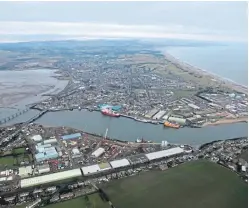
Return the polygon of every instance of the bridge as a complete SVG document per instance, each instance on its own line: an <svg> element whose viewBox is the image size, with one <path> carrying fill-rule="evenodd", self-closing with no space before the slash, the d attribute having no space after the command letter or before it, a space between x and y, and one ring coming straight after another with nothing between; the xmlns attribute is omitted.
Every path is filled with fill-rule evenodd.
<svg viewBox="0 0 249 208"><path fill-rule="evenodd" d="M36 120L49 111L47 110L45 110L41 112L28 120L21 125L20 128L18 128L15 132L10 135L9 135L7 139L6 138L1 141L0 142L0 147L4 147L17 137L20 132L21 132L22 128L29 124L30 123L34 122Z"/></svg>
<svg viewBox="0 0 249 208"><path fill-rule="evenodd" d="M15 113L11 115L1 119L0 121L0 125L6 123L11 120L12 120L17 117L29 111L31 109L28 108L27 108L20 110L19 108L18 111Z"/></svg>

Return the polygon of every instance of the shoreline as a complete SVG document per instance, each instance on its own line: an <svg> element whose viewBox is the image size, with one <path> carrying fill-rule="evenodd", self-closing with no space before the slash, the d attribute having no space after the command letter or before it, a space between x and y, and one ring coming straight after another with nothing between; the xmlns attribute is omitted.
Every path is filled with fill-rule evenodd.
<svg viewBox="0 0 249 208"><path fill-rule="evenodd" d="M215 126L223 124L230 124L235 123L246 122L247 124L248 120L248 117L241 117L243 118L229 119L222 119L212 123L213 122L208 122L204 124L203 123L203 127L208 126Z"/></svg>
<svg viewBox="0 0 249 208"><path fill-rule="evenodd" d="M63 79L59 79L61 73L60 69L41 68L35 69L25 69L24 70L18 69L13 70L11 69L4 70L4 72L21 72L25 73L29 72L46 71L53 72L47 76L47 77L55 79L59 81L67 81L67 83L63 87L57 84L46 83L46 84L41 85L41 89L39 89L40 85L34 85L35 90L28 94L24 91L20 94L26 94L20 99L17 100L19 101L9 101L8 105L5 104L6 106L15 107L15 108L29 106L34 104L32 103L38 103L43 101L49 98L50 97L45 97L42 95L49 93L56 95L57 94L64 90L68 85L69 84L69 80ZM9 93L9 97L10 97L16 93ZM5 105L1 107L5 108ZM34 102L30 100L35 100ZM13 99L15 100L15 98L11 98ZM15 85L12 86L15 87Z"/></svg>
<svg viewBox="0 0 249 208"><path fill-rule="evenodd" d="M191 71L199 74L204 76L208 76L215 80L217 82L225 83L227 85L231 85L232 89L235 88L234 90L238 90L236 89L239 88L239 90L246 94L248 94L248 86L238 83L230 79L219 75L209 71L201 68L190 63L182 60L180 58L176 58L176 57L167 52L162 52L163 56L164 54L165 59L173 63L174 64L179 64L180 66L187 67L189 71Z"/></svg>

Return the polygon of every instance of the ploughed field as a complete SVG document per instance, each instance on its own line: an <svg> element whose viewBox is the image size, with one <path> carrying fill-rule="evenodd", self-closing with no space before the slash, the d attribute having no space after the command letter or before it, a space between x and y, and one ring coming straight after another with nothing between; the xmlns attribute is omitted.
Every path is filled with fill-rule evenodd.
<svg viewBox="0 0 249 208"><path fill-rule="evenodd" d="M177 167L162 171L152 171L110 182L102 187L116 208L168 208L241 208L247 208L247 186L236 174L229 170L216 164L206 161L195 161L189 163L183 164ZM80 207L104 208L108 207L108 203L102 201L98 195L94 194L89 197L88 207L83 197L57 204L46 206L46 208L60 208L67 207L82 208Z"/></svg>

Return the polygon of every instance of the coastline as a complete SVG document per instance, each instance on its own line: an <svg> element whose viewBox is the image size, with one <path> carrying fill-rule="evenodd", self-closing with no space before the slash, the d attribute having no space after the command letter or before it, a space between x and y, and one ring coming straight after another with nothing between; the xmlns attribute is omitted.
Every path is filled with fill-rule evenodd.
<svg viewBox="0 0 249 208"><path fill-rule="evenodd" d="M243 118L229 119L222 119L212 123L213 122L208 122L204 124L203 123L203 127L208 126L215 126L223 124L230 124L234 123L245 122L247 123L248 121L248 117L241 117Z"/></svg>
<svg viewBox="0 0 249 208"><path fill-rule="evenodd" d="M201 75L208 76L215 80L230 86L229 87L233 88L233 89L242 91L243 93L248 94L248 86L238 83L228 78L224 77L204 69L200 68L196 66L191 63L185 62L187 61L182 61L181 59L177 58L169 53L167 52L163 52L164 55L166 60L170 61L174 64L175 63L181 65L179 66L187 67L189 71L191 71L197 73Z"/></svg>

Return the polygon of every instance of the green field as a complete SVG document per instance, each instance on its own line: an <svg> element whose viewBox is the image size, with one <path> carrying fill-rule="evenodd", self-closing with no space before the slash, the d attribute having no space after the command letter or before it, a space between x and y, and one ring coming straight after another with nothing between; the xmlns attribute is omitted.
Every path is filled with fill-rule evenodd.
<svg viewBox="0 0 249 208"><path fill-rule="evenodd" d="M16 164L16 159L14 157L10 156L5 156L7 157L0 157L0 164L1 166L8 165L12 165Z"/></svg>
<svg viewBox="0 0 249 208"><path fill-rule="evenodd" d="M244 150L244 152L243 150L240 156L240 158L241 158L247 161L248 163L248 150Z"/></svg>
<svg viewBox="0 0 249 208"><path fill-rule="evenodd" d="M127 178L111 182L105 189L111 200L116 208L148 208L157 208L161 207L178 208L247 208L247 185L233 172L216 164L205 161L199 161L186 164L164 171L142 173L141 175Z"/></svg>
<svg viewBox="0 0 249 208"><path fill-rule="evenodd" d="M103 187L116 208L189 208L247 208L247 186L236 174L229 170L216 164L205 161L197 161L181 165L177 167L163 171L152 171L122 179L113 181ZM46 206L46 208L66 208L70 207L75 208L108 208L109 206L106 202L102 202L101 198L97 194L89 195L90 206L86 204L86 200L82 197L56 204Z"/></svg>
<svg viewBox="0 0 249 208"><path fill-rule="evenodd" d="M12 154L16 155L20 154L24 154L26 152L25 148L17 148L12 150Z"/></svg>

